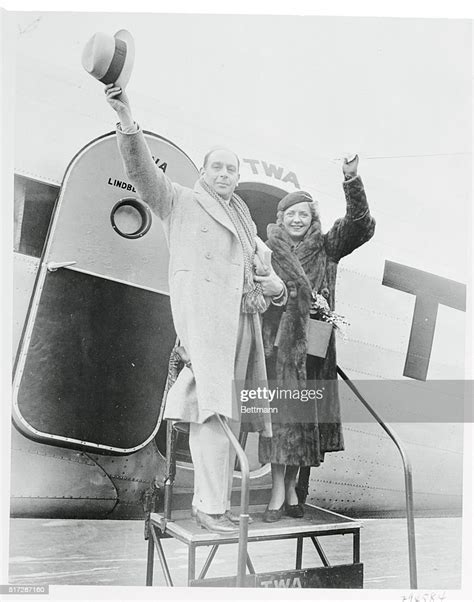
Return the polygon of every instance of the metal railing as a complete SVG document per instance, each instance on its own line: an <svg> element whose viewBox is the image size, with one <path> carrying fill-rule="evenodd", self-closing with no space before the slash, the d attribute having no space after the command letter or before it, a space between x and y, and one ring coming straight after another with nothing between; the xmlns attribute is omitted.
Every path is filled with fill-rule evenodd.
<svg viewBox="0 0 474 602"><path fill-rule="evenodd" d="M417 568L416 555L415 534L414 513L413 500L414 500L411 462L398 436L391 427L387 425L377 413L364 398L350 379L338 365L337 372L351 390L380 425L396 445L400 453L403 462L405 481L406 514L407 520L408 542L409 561L410 583L411 589L417 589Z"/></svg>
<svg viewBox="0 0 474 602"><path fill-rule="evenodd" d="M248 529L249 517L249 503L250 473L248 459L242 447L227 423L226 419L217 413L216 415L220 423L236 452L240 464L241 476L241 505L240 510L239 533L238 555L236 585L238 587L244 587L246 570L247 562Z"/></svg>

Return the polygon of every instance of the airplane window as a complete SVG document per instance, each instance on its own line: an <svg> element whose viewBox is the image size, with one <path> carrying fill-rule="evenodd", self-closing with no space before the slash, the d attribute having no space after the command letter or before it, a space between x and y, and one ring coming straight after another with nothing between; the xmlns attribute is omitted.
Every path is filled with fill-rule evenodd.
<svg viewBox="0 0 474 602"><path fill-rule="evenodd" d="M147 233L151 226L152 219L150 209L141 201L134 197L129 197L120 200L113 208L111 214L111 220L112 226L117 233L126 238L138 238L143 236Z"/></svg>
<svg viewBox="0 0 474 602"><path fill-rule="evenodd" d="M132 234L140 228L141 224L141 218L139 212L134 208L130 206L125 206L118 209L115 215L115 223L117 227L120 231L128 234Z"/></svg>
<svg viewBox="0 0 474 602"><path fill-rule="evenodd" d="M15 174L14 183L14 250L19 253L36 257L40 257L43 249L52 215L55 202L59 192L59 186L44 183L21 176Z"/></svg>

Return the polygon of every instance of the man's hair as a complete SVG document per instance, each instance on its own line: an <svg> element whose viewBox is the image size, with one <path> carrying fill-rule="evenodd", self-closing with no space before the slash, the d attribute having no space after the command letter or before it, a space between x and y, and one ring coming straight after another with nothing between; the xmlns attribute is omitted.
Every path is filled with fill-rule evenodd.
<svg viewBox="0 0 474 602"><path fill-rule="evenodd" d="M233 151L225 147L221 146L217 146L213 147L208 151L204 157L203 164L204 169L207 165L210 155L214 152L222 150L225 151L232 153L236 157L238 166L238 172L240 169L240 161L238 155Z"/></svg>

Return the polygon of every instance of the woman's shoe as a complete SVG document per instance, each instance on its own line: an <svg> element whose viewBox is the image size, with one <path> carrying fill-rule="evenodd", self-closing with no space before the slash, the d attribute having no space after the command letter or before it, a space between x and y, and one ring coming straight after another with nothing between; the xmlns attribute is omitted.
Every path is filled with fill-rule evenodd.
<svg viewBox="0 0 474 602"><path fill-rule="evenodd" d="M279 509L269 509L268 505L263 515L263 521L269 523L271 523L279 521L282 517L285 505L285 503L283 503Z"/></svg>
<svg viewBox="0 0 474 602"><path fill-rule="evenodd" d="M297 503L299 504L292 505L288 504L285 501L285 511L286 515L292 518L302 518L304 515L304 509L302 505L302 504Z"/></svg>

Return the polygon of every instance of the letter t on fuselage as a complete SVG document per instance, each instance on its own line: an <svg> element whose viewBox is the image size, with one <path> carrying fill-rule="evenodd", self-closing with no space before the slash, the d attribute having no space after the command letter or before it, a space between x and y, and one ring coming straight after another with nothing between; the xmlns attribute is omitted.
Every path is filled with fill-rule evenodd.
<svg viewBox="0 0 474 602"><path fill-rule="evenodd" d="M386 260L382 284L395 289L415 295L416 299L408 347L403 375L419 380L426 380L431 353L437 317L438 305L442 304L461 311L466 311L466 285L443 277L390 261Z"/></svg>

